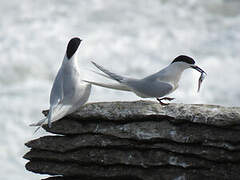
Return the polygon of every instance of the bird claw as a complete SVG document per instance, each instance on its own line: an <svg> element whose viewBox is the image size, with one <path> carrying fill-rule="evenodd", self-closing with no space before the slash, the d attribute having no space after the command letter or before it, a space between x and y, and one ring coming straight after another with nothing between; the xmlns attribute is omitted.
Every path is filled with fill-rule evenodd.
<svg viewBox="0 0 240 180"><path fill-rule="evenodd" d="M176 98L165 97L160 99L158 97L157 100L158 100L160 104L164 106L165 105L169 105L169 103L163 103L162 100L166 100L171 101L175 99Z"/></svg>

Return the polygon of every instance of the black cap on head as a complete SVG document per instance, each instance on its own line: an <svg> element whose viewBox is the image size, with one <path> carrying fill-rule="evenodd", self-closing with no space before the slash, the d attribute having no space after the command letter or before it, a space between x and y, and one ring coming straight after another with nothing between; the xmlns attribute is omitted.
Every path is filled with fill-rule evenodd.
<svg viewBox="0 0 240 180"><path fill-rule="evenodd" d="M177 62L184 62L190 64L195 64L195 61L190 57L183 55L179 55L181 56L176 57L172 62L171 64Z"/></svg>
<svg viewBox="0 0 240 180"><path fill-rule="evenodd" d="M77 50L82 40L80 38L74 37L76 38L72 38L69 42L67 46L67 49L66 54L68 59L70 59L74 54Z"/></svg>

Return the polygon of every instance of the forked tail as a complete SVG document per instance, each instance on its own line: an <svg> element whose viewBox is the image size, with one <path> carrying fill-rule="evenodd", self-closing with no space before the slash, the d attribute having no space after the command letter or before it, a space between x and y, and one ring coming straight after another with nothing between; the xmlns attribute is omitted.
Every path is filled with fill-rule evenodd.
<svg viewBox="0 0 240 180"><path fill-rule="evenodd" d="M34 134L42 127L45 122L45 120L46 122L48 118L47 117L43 119L42 119L36 123L33 123L28 126L38 126L34 132L33 134Z"/></svg>
<svg viewBox="0 0 240 180"><path fill-rule="evenodd" d="M51 127L52 112L53 108L51 106L49 110L48 116L42 119L36 123L33 123L28 126L38 126L34 132L34 134L41 128L46 121L48 121L48 125L50 129Z"/></svg>
<svg viewBox="0 0 240 180"><path fill-rule="evenodd" d="M121 76L111 72L103 67L99 65L92 61L91 61L93 65L106 74L112 79L117 81L121 83L124 79L125 78Z"/></svg>

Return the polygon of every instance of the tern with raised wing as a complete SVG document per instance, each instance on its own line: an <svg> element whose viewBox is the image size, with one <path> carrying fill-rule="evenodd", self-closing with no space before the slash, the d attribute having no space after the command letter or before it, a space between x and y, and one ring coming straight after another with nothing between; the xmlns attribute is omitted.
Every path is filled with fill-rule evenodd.
<svg viewBox="0 0 240 180"><path fill-rule="evenodd" d="M190 68L194 69L198 71L202 74L206 74L201 68L195 65L195 61L191 57L184 55L180 55L173 60L168 66L158 72L141 79L132 78L128 78L109 71L103 67L94 62L91 63L104 73L96 73L111 79L117 81L117 83L109 84L91 81L85 80L83 81L90 83L90 84L107 88L125 91L129 91L134 92L138 96L142 98L156 98L161 105L168 105L161 100L166 100L170 101L175 98L164 97L175 91L179 87L178 83L184 70Z"/></svg>

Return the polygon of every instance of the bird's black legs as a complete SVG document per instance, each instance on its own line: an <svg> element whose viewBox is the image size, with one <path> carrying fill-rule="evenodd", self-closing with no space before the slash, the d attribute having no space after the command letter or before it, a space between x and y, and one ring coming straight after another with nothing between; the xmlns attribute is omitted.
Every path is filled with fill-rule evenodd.
<svg viewBox="0 0 240 180"><path fill-rule="evenodd" d="M159 99L161 98L156 98L159 102L161 105L169 105L169 103L163 103L162 100L166 100L171 101L175 99L176 98L164 97L163 98Z"/></svg>
<svg viewBox="0 0 240 180"><path fill-rule="evenodd" d="M164 97L159 100L166 100L171 101L175 99L176 98Z"/></svg>

